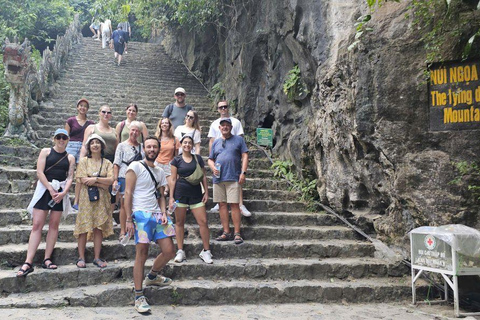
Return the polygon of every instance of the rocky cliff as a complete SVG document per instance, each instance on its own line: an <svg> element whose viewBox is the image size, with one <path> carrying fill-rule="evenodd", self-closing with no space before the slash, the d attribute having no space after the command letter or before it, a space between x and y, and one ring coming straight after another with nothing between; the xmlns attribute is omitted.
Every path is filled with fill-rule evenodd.
<svg viewBox="0 0 480 320"><path fill-rule="evenodd" d="M424 75L426 53L420 38L423 30L414 25L406 2L398 3L387 2L373 16L372 25L374 29L354 51L347 50L355 34L354 23L359 16L368 12L364 1L270 0L260 1L238 0L235 7L224 12L224 27L208 28L202 32L176 31L166 32L163 42L169 52L184 62L210 86L220 82L228 97L237 107L236 113L251 133L257 127L271 127L274 131L274 152L279 158L292 160L298 168L306 168L318 176L318 191L323 202L361 222L366 218L372 220L376 232L383 238L403 243L410 229L420 225L436 225L460 223L480 228L478 209L463 187L450 184L457 174L452 162L475 160L480 153L478 131L428 132L428 90ZM290 102L281 90L288 71L298 64L307 93ZM456 42L444 48L447 58L458 59L460 50Z"/></svg>

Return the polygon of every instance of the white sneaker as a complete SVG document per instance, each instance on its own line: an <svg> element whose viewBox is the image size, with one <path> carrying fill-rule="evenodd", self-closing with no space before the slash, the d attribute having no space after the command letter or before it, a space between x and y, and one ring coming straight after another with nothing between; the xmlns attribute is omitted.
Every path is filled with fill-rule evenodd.
<svg viewBox="0 0 480 320"><path fill-rule="evenodd" d="M210 208L210 212L213 213L219 213L219 204L217 203L211 210Z"/></svg>
<svg viewBox="0 0 480 320"><path fill-rule="evenodd" d="M245 207L246 206L242 204L240 207L241 214L246 217L251 217L252 215L250 211L247 211L249 210Z"/></svg>
<svg viewBox="0 0 480 320"><path fill-rule="evenodd" d="M135 300L135 310L140 313L147 313L151 311L151 308L148 303L145 297L146 296L142 296Z"/></svg>
<svg viewBox="0 0 480 320"><path fill-rule="evenodd" d="M186 260L186 256L184 250L178 250L175 257L174 262L180 263Z"/></svg>
<svg viewBox="0 0 480 320"><path fill-rule="evenodd" d="M209 250L202 250L200 254L199 255L202 260L206 263L208 264L212 264L213 263L211 251Z"/></svg>

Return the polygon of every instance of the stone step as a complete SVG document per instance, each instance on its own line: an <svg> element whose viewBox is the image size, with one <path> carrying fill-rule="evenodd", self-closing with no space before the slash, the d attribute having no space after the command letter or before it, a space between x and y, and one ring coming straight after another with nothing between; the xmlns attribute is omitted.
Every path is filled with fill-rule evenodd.
<svg viewBox="0 0 480 320"><path fill-rule="evenodd" d="M15 225L30 223L30 216L26 210L26 206L25 208L18 209L6 208L0 208L0 227L4 227L8 225Z"/></svg>
<svg viewBox="0 0 480 320"><path fill-rule="evenodd" d="M26 209L33 195L33 192L15 193L8 193L0 192L0 208L24 208Z"/></svg>
<svg viewBox="0 0 480 320"><path fill-rule="evenodd" d="M373 257L375 249L372 244L354 240L322 240L266 241L245 239L243 245L236 245L231 241L223 242L211 241L211 250L216 259L249 258L318 258L341 257ZM116 240L104 240L102 247L102 257L108 261L120 259L134 260L135 252L135 244L129 244L124 247ZM5 262L11 266L18 266L24 262L27 248L27 244L10 244L0 246L0 261ZM60 265L68 264L76 261L78 256L76 243L66 242L57 242L52 257L54 261ZM186 241L185 250L187 256L195 256L203 249L201 241ZM39 264L43 259L44 255L45 243L41 243L34 259L34 263ZM93 260L93 243L87 243L86 258L89 261ZM149 256L153 257L159 254L158 246L150 246Z"/></svg>
<svg viewBox="0 0 480 320"><path fill-rule="evenodd" d="M51 138L56 128L64 128L66 121L69 117L69 115L58 114L58 119L54 121L51 121L42 117L36 117L35 122L37 123L34 127L38 134L42 137ZM156 130L157 124L161 116L158 115L153 118L139 118L138 120L144 122L149 132L152 136ZM211 123L217 118L210 119L200 121L201 127L201 133L204 138L207 138L208 133ZM119 116L117 120L112 120L110 124L114 129L118 123L124 120L124 118Z"/></svg>
<svg viewBox="0 0 480 320"><path fill-rule="evenodd" d="M375 278L373 279L343 280L332 281L328 280L293 280L289 281L277 280L198 280L174 281L172 285L167 287L149 287L145 288L145 295L151 305L199 305L243 304L260 301L264 304L275 303L295 303L306 302L329 303L333 302L354 303L375 303L407 301L411 298L411 287L408 279ZM0 299L0 308L52 308L82 306L87 307L122 306L133 305L132 281L126 281L119 283L111 283L92 285L79 288L62 289L50 291L48 295L38 295L38 293L12 294L7 297ZM417 290L419 296L424 296L428 288L423 282Z"/></svg>
<svg viewBox="0 0 480 320"><path fill-rule="evenodd" d="M290 226L288 228L279 228L279 226L261 226L253 225L249 226L243 225L242 230L242 234L246 239L265 240L295 240L308 239L317 240L340 239L359 240L357 233L347 227L339 226L316 226L298 227ZM9 225L5 227L0 227L0 245L4 245L18 243L28 243L31 230L31 225ZM74 228L74 224L64 224L59 227L58 241L65 242L77 242L73 234ZM199 229L197 225L186 224L185 229L188 234L186 240L196 240L200 239ZM209 227L212 241L223 230L220 224L209 223ZM120 227L114 227L115 234L108 239L113 240L117 239L120 231ZM42 237L44 242L48 229L48 224L43 228Z"/></svg>
<svg viewBox="0 0 480 320"><path fill-rule="evenodd" d="M320 260L316 259L231 259L219 260L215 259L212 265L206 264L196 255L181 264L170 261L162 271L162 274L177 281L184 281L188 279L225 280L259 279L268 280L311 280L330 279L330 281L370 278L391 277L401 277L408 271L408 267L398 263L389 264L379 259L369 258L329 258ZM14 293L41 292L94 285L104 283L126 282L133 281L133 261L114 261L108 262L108 267L101 270L88 261L86 269L81 270L73 264L59 266L56 271L42 269L39 265L35 266L35 270L24 279L16 279L16 272L19 267L9 270L0 270L0 285L3 295ZM153 259L148 259L145 266L145 274L149 271L153 263Z"/></svg>
<svg viewBox="0 0 480 320"><path fill-rule="evenodd" d="M77 83L73 93L65 89L67 85L63 87L66 92L54 96L48 104L44 104L42 108L49 109L55 109L60 107L75 111L76 103L80 97L85 97L91 104L89 114L97 112L95 105L98 110L99 104L104 103L104 97L108 97L109 92L115 92L122 89L107 89L98 92L94 91L87 86L81 86ZM156 86L147 86L140 95L138 91L134 92L128 92L128 98L126 92L120 101L121 105L111 105L115 112L124 111L126 106L130 101L126 100L134 96L139 96L134 101L137 105L141 114L143 110L153 109L145 106L154 106L154 108L162 111L168 105L174 102L173 95L169 92L157 92ZM211 100L203 95L188 95L186 100L187 104L193 105L195 109L207 111L216 111Z"/></svg>

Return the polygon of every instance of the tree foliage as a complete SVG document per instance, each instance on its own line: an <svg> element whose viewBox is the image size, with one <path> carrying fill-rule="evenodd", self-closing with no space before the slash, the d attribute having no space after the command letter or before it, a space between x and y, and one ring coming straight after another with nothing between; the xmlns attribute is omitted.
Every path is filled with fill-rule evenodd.
<svg viewBox="0 0 480 320"><path fill-rule="evenodd" d="M12 38L16 36L21 40L27 36L34 47L41 51L55 41L57 35L64 33L69 24L73 18L73 9L70 5L68 0L25 0L21 1L13 0L0 0L0 39L7 37Z"/></svg>

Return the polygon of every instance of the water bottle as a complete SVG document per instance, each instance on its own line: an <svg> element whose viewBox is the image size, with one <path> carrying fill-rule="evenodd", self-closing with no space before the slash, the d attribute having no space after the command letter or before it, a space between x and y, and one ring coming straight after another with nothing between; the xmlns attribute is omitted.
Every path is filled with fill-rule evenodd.
<svg viewBox="0 0 480 320"><path fill-rule="evenodd" d="M167 212L170 216L174 213L176 208L177 208L179 201L180 200L176 200L173 205L172 207L173 207L171 210L167 210Z"/></svg>
<svg viewBox="0 0 480 320"><path fill-rule="evenodd" d="M215 169L218 170L218 175L215 175L216 178L220 178L220 176L221 164L219 163L215 163Z"/></svg>
<svg viewBox="0 0 480 320"><path fill-rule="evenodd" d="M112 196L115 196L120 189L121 185L121 183L122 182L118 181L116 186L112 188L112 193L111 191Z"/></svg>
<svg viewBox="0 0 480 320"><path fill-rule="evenodd" d="M123 238L120 242L123 246L126 246L128 244L131 237L131 235L127 232Z"/></svg>

